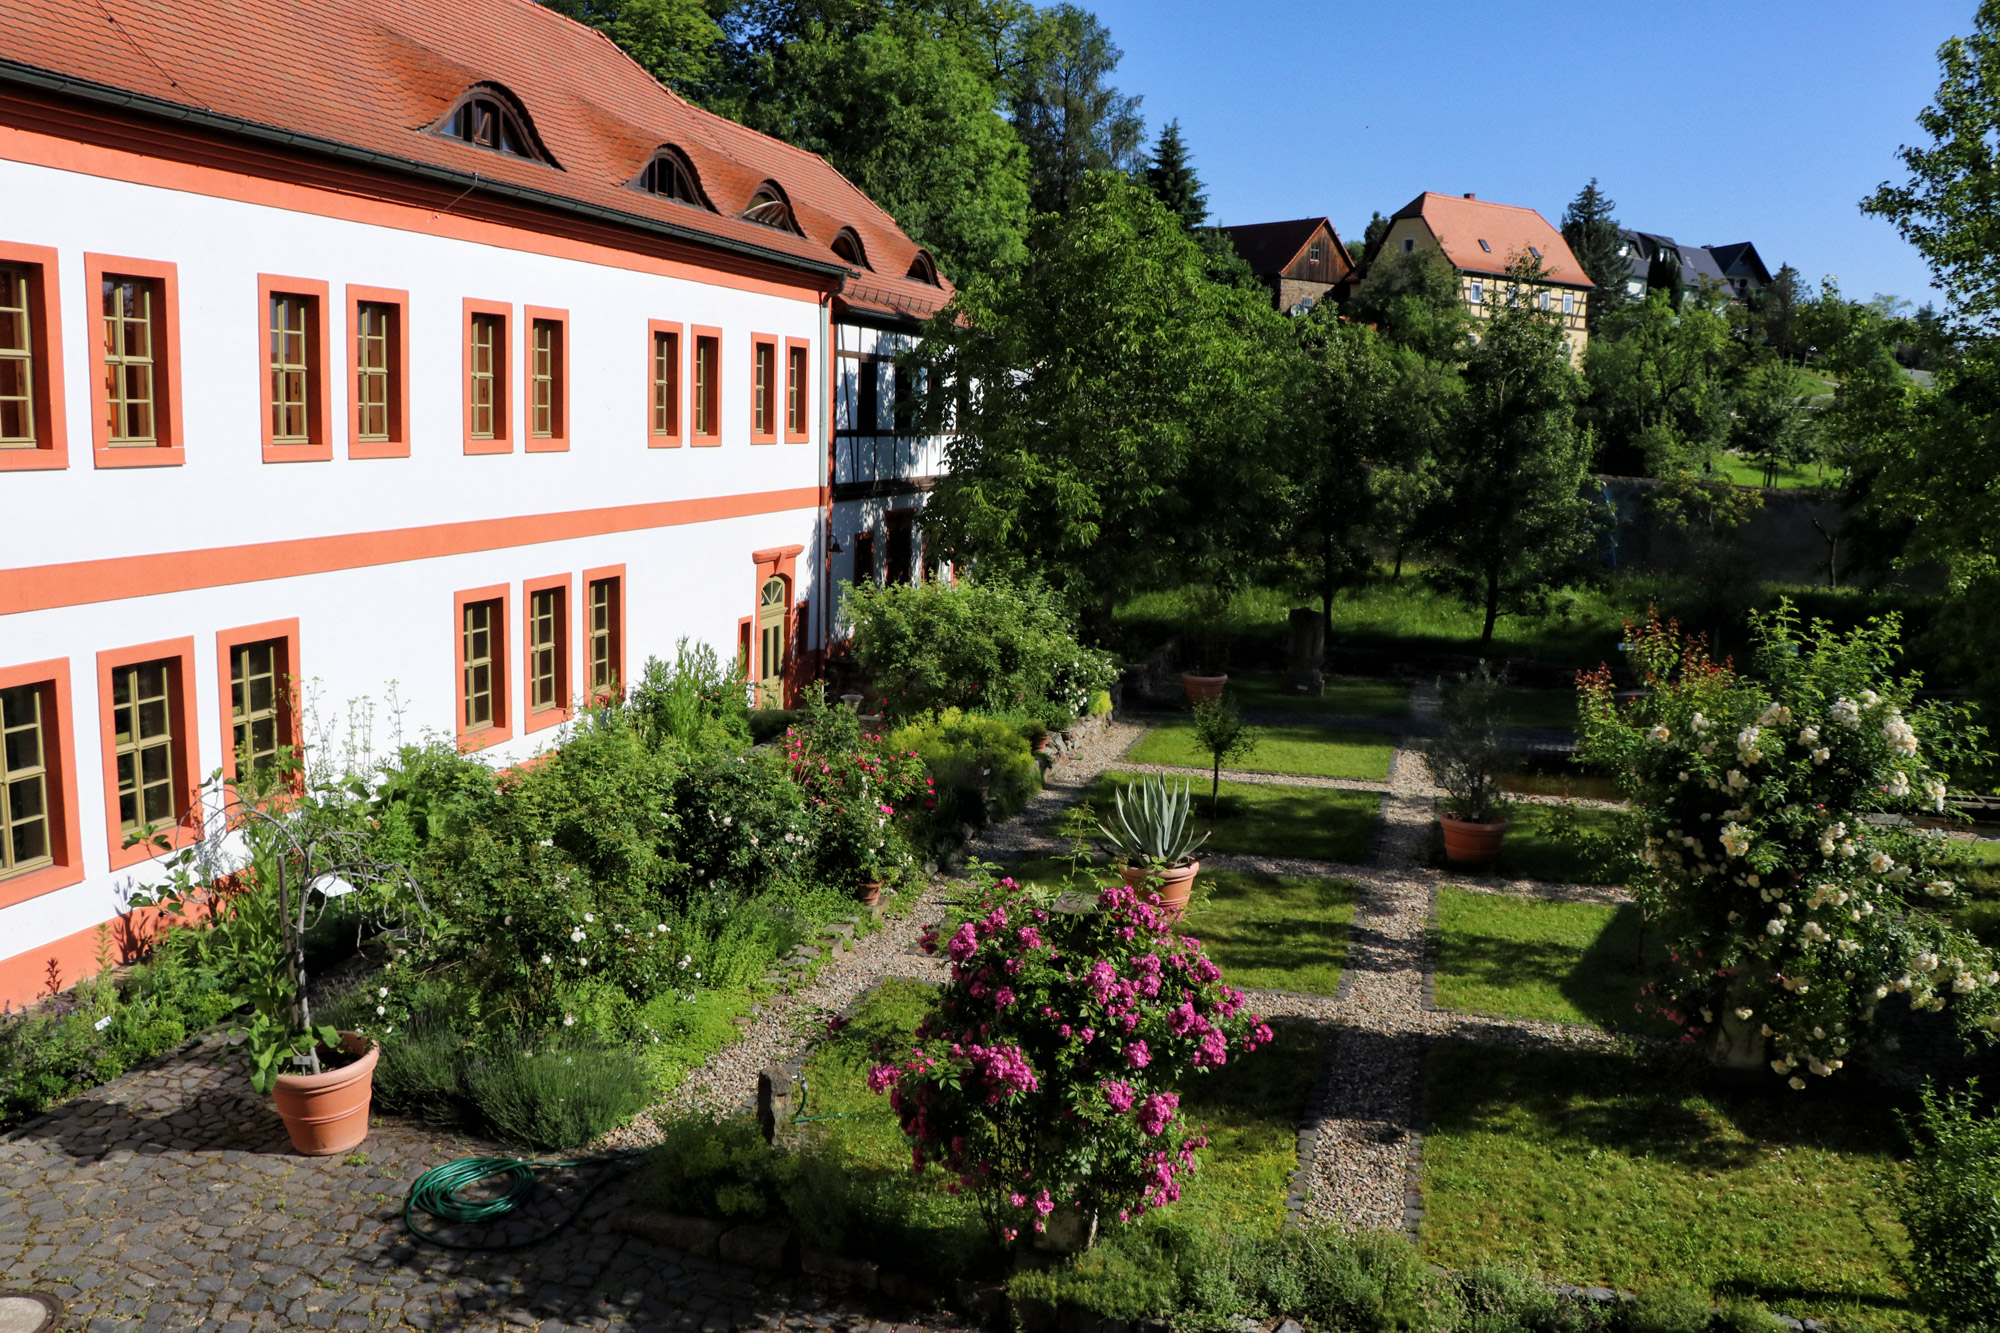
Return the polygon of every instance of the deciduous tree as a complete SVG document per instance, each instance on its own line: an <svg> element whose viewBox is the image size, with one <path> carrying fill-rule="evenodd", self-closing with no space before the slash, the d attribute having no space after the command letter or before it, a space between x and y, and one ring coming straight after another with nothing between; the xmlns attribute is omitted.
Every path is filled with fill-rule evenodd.
<svg viewBox="0 0 2000 1333"><path fill-rule="evenodd" d="M1145 131L1138 96L1122 94L1108 81L1123 55L1098 17L1073 4L1063 3L1039 12L1022 32L1009 82L1013 124L1029 155L1032 201L1038 211L1066 212L1075 205L1088 174L1109 169L1130 170L1136 163Z"/></svg>

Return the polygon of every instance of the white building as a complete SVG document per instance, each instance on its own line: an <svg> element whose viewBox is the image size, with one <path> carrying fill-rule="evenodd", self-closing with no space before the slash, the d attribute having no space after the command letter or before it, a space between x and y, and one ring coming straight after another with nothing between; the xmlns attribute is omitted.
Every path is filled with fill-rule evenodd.
<svg viewBox="0 0 2000 1333"><path fill-rule="evenodd" d="M401 700L405 730L442 732L504 764L534 754L579 700L616 689L685 635L737 654L768 697L811 675L825 639L834 483L835 319L901 323L932 313L951 293L928 256L825 161L690 107L598 35L527 0L166 0L105 10L87 0L0 7L0 718L6 733L0 807L0 999L17 1003L96 970L101 927L157 869L127 840L149 823L181 839L195 786L238 754L301 740L300 698Z"/></svg>

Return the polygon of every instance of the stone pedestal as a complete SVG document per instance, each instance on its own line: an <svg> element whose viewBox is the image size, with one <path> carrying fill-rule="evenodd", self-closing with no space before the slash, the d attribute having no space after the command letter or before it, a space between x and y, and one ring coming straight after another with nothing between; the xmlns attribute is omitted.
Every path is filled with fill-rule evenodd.
<svg viewBox="0 0 2000 1333"><path fill-rule="evenodd" d="M1294 608L1289 613L1289 635L1287 661L1287 685L1292 691L1317 697L1323 693L1325 649L1325 622L1320 612L1307 608Z"/></svg>

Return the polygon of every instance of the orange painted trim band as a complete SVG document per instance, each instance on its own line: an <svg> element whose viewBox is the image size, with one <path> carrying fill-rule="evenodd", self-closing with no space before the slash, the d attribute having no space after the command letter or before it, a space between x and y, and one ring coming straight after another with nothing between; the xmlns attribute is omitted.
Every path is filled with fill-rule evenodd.
<svg viewBox="0 0 2000 1333"><path fill-rule="evenodd" d="M127 847L121 821L112 674L119 667L163 659L172 663L168 686L168 705L172 742L175 822L154 830L155 836L163 836L170 849L178 849L192 842L198 830L199 812L196 805L199 784L197 709L195 698L194 638L188 636L97 653L98 697L107 843L112 871L125 869L161 854L158 846L144 841Z"/></svg>
<svg viewBox="0 0 2000 1333"><path fill-rule="evenodd" d="M84 254L86 283L85 308L103 314L102 283L107 276L129 276L157 283L158 307L153 311L152 332L155 445L113 445L110 440L109 399L104 373L102 324L95 330L97 336L86 343L99 351L91 378L94 462L100 468L179 466L185 463L181 402L181 367L177 267L174 263L88 253Z"/></svg>
<svg viewBox="0 0 2000 1333"><path fill-rule="evenodd" d="M262 462L273 463L332 461L333 455L327 368L330 351L330 287L326 281L258 274L258 328ZM306 394L307 442L303 444L279 444L275 438L273 369L271 363L271 301L278 295L303 296L307 301Z"/></svg>
<svg viewBox="0 0 2000 1333"><path fill-rule="evenodd" d="M82 881L85 875L78 815L75 759L71 741L73 719L69 659L61 658L0 669L0 690L35 684L44 687L44 764L51 816L50 843L53 864L0 879L0 909Z"/></svg>
<svg viewBox="0 0 2000 1333"><path fill-rule="evenodd" d="M31 325L30 355L36 370L30 390L36 441L35 447L0 447L0 472L64 469L69 463L66 411L62 358L61 309L58 251L51 247L0 242L0 261L21 266L28 274L27 300Z"/></svg>
<svg viewBox="0 0 2000 1333"><path fill-rule="evenodd" d="M815 508L820 492L814 487L780 490L434 525L27 567L0 571L0 615L335 572L588 537Z"/></svg>
<svg viewBox="0 0 2000 1333"><path fill-rule="evenodd" d="M406 290L381 288L351 283L346 286L347 315L348 411L347 456L351 459L406 458L410 456L410 366L409 296ZM388 440L361 441L360 360L359 354L360 306L364 303L384 305L395 309L394 323L389 332Z"/></svg>

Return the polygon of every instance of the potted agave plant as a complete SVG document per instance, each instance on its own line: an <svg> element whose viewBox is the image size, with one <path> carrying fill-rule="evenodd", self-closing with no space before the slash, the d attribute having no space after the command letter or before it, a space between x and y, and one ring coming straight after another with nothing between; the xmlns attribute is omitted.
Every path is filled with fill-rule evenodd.
<svg viewBox="0 0 2000 1333"><path fill-rule="evenodd" d="M1510 824L1506 816L1508 805L1499 780L1509 760L1491 719L1500 683L1483 661L1477 672L1462 676L1456 684L1440 687L1443 733L1422 745L1422 760L1442 793L1440 815L1446 858L1450 864L1468 868L1486 868L1496 859Z"/></svg>
<svg viewBox="0 0 2000 1333"><path fill-rule="evenodd" d="M240 979L236 999L246 1011L234 1036L249 1057L252 1088L270 1095L296 1150L304 1155L330 1155L350 1151L366 1138L378 1048L360 1034L315 1021L308 986L306 936L331 900L364 888L377 890L381 905L392 909L406 897L422 907L422 897L405 867L370 857L362 831L316 819L316 806L295 784L296 762L287 758L236 782L214 777L202 793L203 836L164 859L170 879L155 892L134 896L191 920L206 915L229 973Z"/></svg>
<svg viewBox="0 0 2000 1333"><path fill-rule="evenodd" d="M1111 821L1098 826L1121 862L1123 879L1129 887L1140 888L1150 880L1159 879L1161 906L1177 915L1187 907L1200 863L1193 856L1208 835L1196 835L1190 827L1191 787L1184 781L1176 788L1157 775L1149 774L1133 785L1118 789Z"/></svg>

